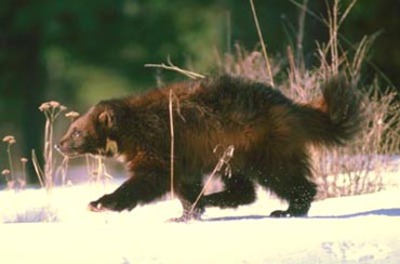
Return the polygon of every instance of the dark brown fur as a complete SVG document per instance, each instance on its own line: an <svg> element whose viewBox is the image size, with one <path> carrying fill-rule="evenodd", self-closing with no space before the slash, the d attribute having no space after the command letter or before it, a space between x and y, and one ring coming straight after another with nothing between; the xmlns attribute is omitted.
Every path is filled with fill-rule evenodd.
<svg viewBox="0 0 400 264"><path fill-rule="evenodd" d="M89 153L123 158L131 177L114 192L104 196L90 204L90 208L95 211L110 210L118 211L133 209L136 205L150 202L162 196L170 190L170 146L169 95L171 89L174 95L173 106L174 143L175 148L174 159L174 189L184 208L184 214L180 220L198 218L206 206L233 207L252 203L256 197L254 189L256 183L270 190L290 204L286 211L274 211L271 216L305 216L316 193L316 185L310 180L311 168L307 147L310 144L333 146L343 144L357 132L359 121L359 102L353 90L342 77L336 77L323 85L323 98L319 104L300 105L295 103L276 90L263 84L226 76L222 76L212 79L174 84L139 96L103 101L93 107L84 115L72 123L67 133L60 142L59 149L68 155L77 155ZM217 147L221 150L232 144L235 149L233 157L230 161L231 177L221 176L226 188L221 192L203 196L194 211L190 209L203 187L203 176L212 171L220 156L212 151Z"/></svg>

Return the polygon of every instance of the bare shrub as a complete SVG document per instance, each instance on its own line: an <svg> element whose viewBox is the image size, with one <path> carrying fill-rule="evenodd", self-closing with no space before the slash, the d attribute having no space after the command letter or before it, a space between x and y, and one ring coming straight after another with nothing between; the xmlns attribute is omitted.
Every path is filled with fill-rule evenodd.
<svg viewBox="0 0 400 264"><path fill-rule="evenodd" d="M384 188L387 184L384 178L384 172L391 171L390 155L398 154L398 147L400 143L400 128L398 122L400 119L400 112L396 108L394 101L394 93L382 93L378 96L379 92L379 88L376 83L371 85L369 92L364 95L364 102L363 106L364 118L364 126L358 135L350 145L344 148L340 148L317 150L313 150L313 157L316 179L320 187L319 198L353 195L378 191Z"/></svg>
<svg viewBox="0 0 400 264"><path fill-rule="evenodd" d="M266 68L266 62L261 52L256 50L249 52L242 48L240 45L236 44L235 47L235 52L230 54L225 54L224 58L217 58L218 66L221 72L229 74L235 76L244 76L252 80L263 82L268 84L272 83L269 75L265 68ZM281 70L281 60L276 60L273 58L269 58L271 68L272 76L277 75Z"/></svg>

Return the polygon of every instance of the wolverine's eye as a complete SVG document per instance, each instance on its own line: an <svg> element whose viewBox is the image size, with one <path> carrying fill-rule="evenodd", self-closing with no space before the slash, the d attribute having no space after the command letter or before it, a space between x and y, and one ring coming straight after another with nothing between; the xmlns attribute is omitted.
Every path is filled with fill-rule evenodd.
<svg viewBox="0 0 400 264"><path fill-rule="evenodd" d="M76 131L73 132L72 135L73 138L79 138L81 136L81 132L76 130Z"/></svg>

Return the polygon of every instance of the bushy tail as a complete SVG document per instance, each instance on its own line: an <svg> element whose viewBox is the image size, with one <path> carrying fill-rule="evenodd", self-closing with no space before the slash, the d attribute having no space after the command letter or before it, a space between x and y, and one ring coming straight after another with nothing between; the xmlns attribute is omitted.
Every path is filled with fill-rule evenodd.
<svg viewBox="0 0 400 264"><path fill-rule="evenodd" d="M344 76L337 76L332 78L322 85L323 98L317 102L312 102L306 105L302 108L304 112L302 115L305 129L310 141L314 143L326 145L330 146L335 145L343 145L349 140L360 130L361 122L360 98L357 93L354 87L347 82Z"/></svg>

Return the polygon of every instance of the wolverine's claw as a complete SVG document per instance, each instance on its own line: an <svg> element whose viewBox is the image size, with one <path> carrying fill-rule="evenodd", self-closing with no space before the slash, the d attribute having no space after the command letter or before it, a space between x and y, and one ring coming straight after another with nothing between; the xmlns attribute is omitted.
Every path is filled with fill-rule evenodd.
<svg viewBox="0 0 400 264"><path fill-rule="evenodd" d="M91 202L88 206L88 210L94 212L102 212L107 210L108 209L104 207L101 203Z"/></svg>

